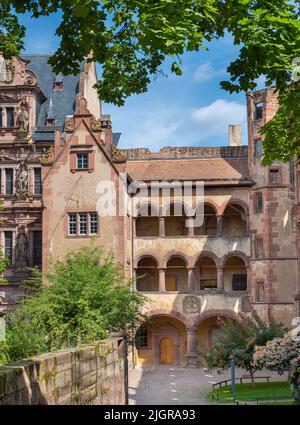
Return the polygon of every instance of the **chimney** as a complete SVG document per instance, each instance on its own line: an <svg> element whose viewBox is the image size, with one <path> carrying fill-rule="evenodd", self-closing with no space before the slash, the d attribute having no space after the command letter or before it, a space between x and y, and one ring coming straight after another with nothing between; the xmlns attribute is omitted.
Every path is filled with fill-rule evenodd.
<svg viewBox="0 0 300 425"><path fill-rule="evenodd" d="M242 144L242 126L240 125L229 125L229 146L241 146Z"/></svg>

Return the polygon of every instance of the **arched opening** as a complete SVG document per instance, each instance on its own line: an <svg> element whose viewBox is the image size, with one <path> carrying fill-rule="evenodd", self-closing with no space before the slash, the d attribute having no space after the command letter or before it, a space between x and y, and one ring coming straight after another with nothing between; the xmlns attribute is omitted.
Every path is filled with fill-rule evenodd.
<svg viewBox="0 0 300 425"><path fill-rule="evenodd" d="M158 315L150 318L146 323L142 324L136 333L135 339L136 353L135 360L136 364L147 365L159 364L172 365L180 364L185 366L186 362L187 334L185 324L179 320L167 315L162 317Z"/></svg>
<svg viewBox="0 0 300 425"><path fill-rule="evenodd" d="M247 291L247 269L245 263L243 259L237 256L230 256L226 261L224 265L224 286L225 290L230 291Z"/></svg>
<svg viewBox="0 0 300 425"><path fill-rule="evenodd" d="M144 257L138 261L136 272L136 287L137 291L158 291L158 277L157 262L151 257Z"/></svg>
<svg viewBox="0 0 300 425"><path fill-rule="evenodd" d="M165 236L183 236L188 234L188 229L186 226L186 216L183 204L179 203L172 203L169 207L166 212L165 219Z"/></svg>
<svg viewBox="0 0 300 425"><path fill-rule="evenodd" d="M233 319L222 315L218 316L212 316L200 322L197 328L197 347L198 351L202 352L206 352L209 348L213 346L224 331L223 332L222 325L222 320L228 321ZM204 365L203 359L199 358L199 363Z"/></svg>
<svg viewBox="0 0 300 425"><path fill-rule="evenodd" d="M196 289L201 290L205 290L207 291L217 289L217 270L215 262L212 258L205 256L198 258L195 269L196 275Z"/></svg>
<svg viewBox="0 0 300 425"><path fill-rule="evenodd" d="M136 237L155 237L159 236L159 221L157 208L151 204L147 204L139 208L137 215L136 222Z"/></svg>
<svg viewBox="0 0 300 425"><path fill-rule="evenodd" d="M186 291L188 288L188 275L186 266L186 262L181 258L176 255L168 260L166 269L165 282L166 291Z"/></svg>
<svg viewBox="0 0 300 425"><path fill-rule="evenodd" d="M204 213L203 221L202 225L198 227L194 227L194 233L195 235L199 235L216 236L217 234L217 219L216 215L215 210L211 205L205 204L203 213ZM201 219L200 211L200 207L199 206L196 210L196 217L199 213L199 219Z"/></svg>
<svg viewBox="0 0 300 425"><path fill-rule="evenodd" d="M240 205L236 204L231 204L226 207L223 216L223 236L242 236L246 235L247 231L247 216L244 209Z"/></svg>

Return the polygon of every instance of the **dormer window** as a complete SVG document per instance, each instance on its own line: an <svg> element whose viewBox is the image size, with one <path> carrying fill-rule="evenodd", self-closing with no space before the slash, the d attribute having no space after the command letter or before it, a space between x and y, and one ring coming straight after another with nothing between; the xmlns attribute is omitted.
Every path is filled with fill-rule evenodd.
<svg viewBox="0 0 300 425"><path fill-rule="evenodd" d="M54 83L53 90L57 92L62 91L63 89L63 78L62 74L60 74L56 76Z"/></svg>
<svg viewBox="0 0 300 425"><path fill-rule="evenodd" d="M55 119L53 118L47 118L46 122L46 126L49 127L51 127L55 125Z"/></svg>

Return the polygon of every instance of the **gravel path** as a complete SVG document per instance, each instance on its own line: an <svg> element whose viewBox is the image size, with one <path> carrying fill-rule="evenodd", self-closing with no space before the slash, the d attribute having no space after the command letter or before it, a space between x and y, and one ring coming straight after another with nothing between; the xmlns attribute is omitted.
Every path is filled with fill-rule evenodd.
<svg viewBox="0 0 300 425"><path fill-rule="evenodd" d="M200 405L209 404L205 399L207 392L212 388L212 384L221 380L230 378L230 370L220 375L215 372L209 372L202 368L195 369L176 366L156 366L149 368L138 367L129 373L129 396L131 405L148 405L152 404L165 405ZM262 371L257 373L257 376L271 376L271 380L286 380L286 375L280 376L275 373ZM245 371L237 369L236 376L239 377L247 373Z"/></svg>

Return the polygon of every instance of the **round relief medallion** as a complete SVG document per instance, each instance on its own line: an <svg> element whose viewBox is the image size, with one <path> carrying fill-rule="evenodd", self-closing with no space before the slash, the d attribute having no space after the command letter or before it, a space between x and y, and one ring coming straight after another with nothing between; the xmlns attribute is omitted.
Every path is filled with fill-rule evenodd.
<svg viewBox="0 0 300 425"><path fill-rule="evenodd" d="M200 301L196 296L192 295L188 296L186 296L183 300L183 312L188 314L192 314L199 313L200 311Z"/></svg>

